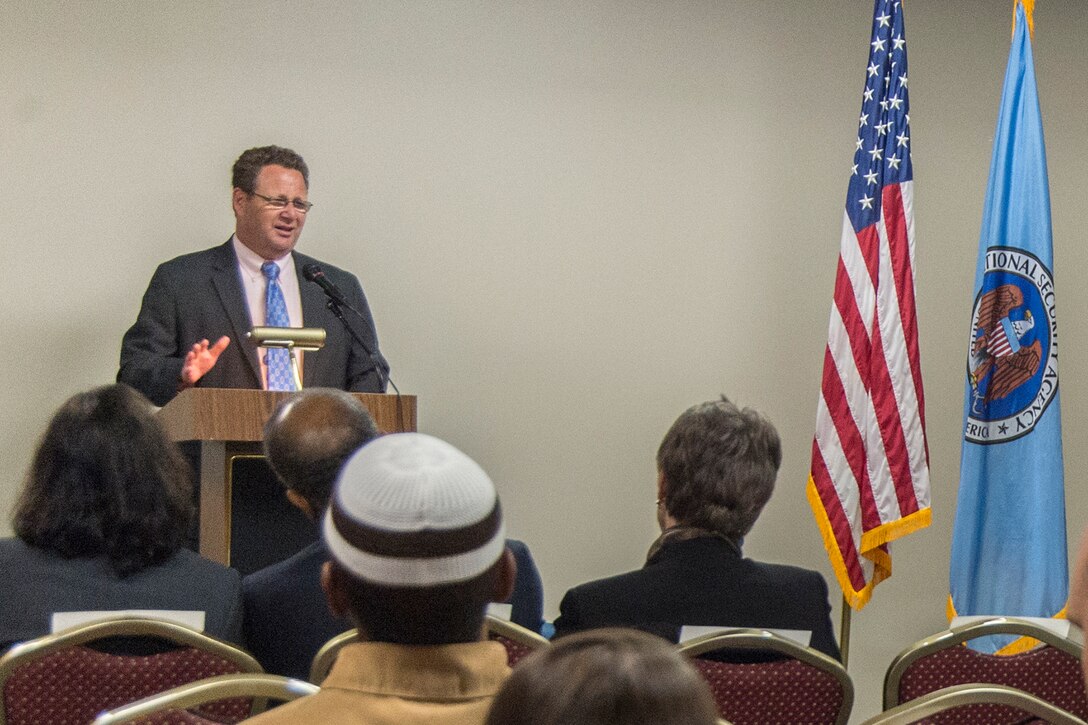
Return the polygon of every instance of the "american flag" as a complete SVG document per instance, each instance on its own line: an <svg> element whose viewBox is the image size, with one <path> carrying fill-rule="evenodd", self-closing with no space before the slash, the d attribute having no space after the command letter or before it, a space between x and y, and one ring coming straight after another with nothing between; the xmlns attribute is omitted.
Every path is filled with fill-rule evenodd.
<svg viewBox="0 0 1088 725"><path fill-rule="evenodd" d="M869 601L874 586L892 573L888 542L930 524L928 453L924 427L924 398L919 356L914 277L913 181L910 142L907 53L901 2L876 0L864 92L845 210L844 223L823 372L807 494L846 601L858 610Z"/></svg>

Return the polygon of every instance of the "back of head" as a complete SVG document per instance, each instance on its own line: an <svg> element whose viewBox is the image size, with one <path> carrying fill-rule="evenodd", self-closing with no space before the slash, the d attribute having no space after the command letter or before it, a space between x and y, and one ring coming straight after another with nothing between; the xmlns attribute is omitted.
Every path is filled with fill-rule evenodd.
<svg viewBox="0 0 1088 725"><path fill-rule="evenodd" d="M133 389L119 384L106 386L73 396L58 409L40 441L15 510L13 524L16 534L29 545L51 551L65 558L106 556L117 574L127 575L166 560L182 546L193 514L191 474L187 463L153 416L151 404Z"/></svg>
<svg viewBox="0 0 1088 725"><path fill-rule="evenodd" d="M718 716L709 688L697 671L669 643L655 636L629 629L599 629L578 633L561 639L519 663L495 700L486 723L490 725L655 725L714 725Z"/></svg>
<svg viewBox="0 0 1088 725"><path fill-rule="evenodd" d="M284 400L269 418L264 431L264 452L273 470L284 486L304 497L316 515L324 511L338 473L344 461L363 445L379 435L375 422L363 405L349 393L334 389L311 388L299 392Z"/></svg>
<svg viewBox="0 0 1088 725"><path fill-rule="evenodd" d="M660 445L657 456L658 469L664 480L663 502L666 510L679 524L714 531L732 539L738 539L748 533L772 493L782 454L780 439L773 425L757 412L748 408L742 410L722 396L720 400L706 402L689 408L673 424Z"/></svg>
<svg viewBox="0 0 1088 725"><path fill-rule="evenodd" d="M479 640L486 607L511 578L499 498L488 475L465 454L444 441L419 433L401 433L379 437L360 449L343 467L324 520L324 538L332 558L331 587L344 595L346 607L367 640L407 644L430 645Z"/></svg>

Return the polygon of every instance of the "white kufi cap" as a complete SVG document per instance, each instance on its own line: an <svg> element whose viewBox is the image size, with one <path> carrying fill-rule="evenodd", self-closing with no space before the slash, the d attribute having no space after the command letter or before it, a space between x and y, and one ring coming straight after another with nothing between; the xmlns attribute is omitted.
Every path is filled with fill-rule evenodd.
<svg viewBox="0 0 1088 725"><path fill-rule="evenodd" d="M505 534L500 504L492 481L479 465L451 444L422 433L402 433L377 437L353 455L342 468L323 525L324 540L333 558L348 571L362 579L380 585L402 587L427 587L469 580L485 572L500 558L505 548Z"/></svg>

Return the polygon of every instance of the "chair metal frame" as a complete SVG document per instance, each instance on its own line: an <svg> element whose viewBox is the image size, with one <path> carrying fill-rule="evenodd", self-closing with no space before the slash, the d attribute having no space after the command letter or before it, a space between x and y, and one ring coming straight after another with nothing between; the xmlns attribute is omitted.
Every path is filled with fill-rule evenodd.
<svg viewBox="0 0 1088 725"><path fill-rule="evenodd" d="M485 616L484 629L485 636L493 634L503 637L531 649L537 649L550 646L550 641L538 633L513 622L489 614Z"/></svg>
<svg viewBox="0 0 1088 725"><path fill-rule="evenodd" d="M330 639L318 650L312 662L309 677L309 682L319 686L327 676L333 665L341 649L349 644L361 641L358 629L353 628Z"/></svg>
<svg viewBox="0 0 1088 725"><path fill-rule="evenodd" d="M978 704L1007 706L1021 710L1052 725L1086 725L1085 721L1066 711L1030 693L1004 685L977 683L971 683L942 688L899 705L864 721L861 725L907 725L957 707Z"/></svg>
<svg viewBox="0 0 1088 725"><path fill-rule="evenodd" d="M800 644L767 630L742 628L709 633L677 645L678 651L691 659L713 651L733 649L761 650L775 652L813 667L831 675L842 687L843 699L834 725L844 725L848 722L854 699L854 684L842 663L823 653Z"/></svg>
<svg viewBox="0 0 1088 725"><path fill-rule="evenodd" d="M886 711L898 705L900 682L908 668L918 660L935 653L980 637L992 635L1016 635L1034 638L1043 644L1060 650L1080 660L1083 648L1080 644L1051 630L1029 621L1013 617L994 617L952 628L927 637L906 648L893 659L886 672L884 681L883 706Z"/></svg>
<svg viewBox="0 0 1088 725"><path fill-rule="evenodd" d="M149 637L165 640L182 647L188 647L212 654L230 662L244 673L263 673L263 668L250 654L224 641L173 622L143 617L123 617L101 620L75 626L16 645L0 658L0 725L7 725L7 710L4 692L8 681L20 668L43 657L68 648L87 644L110 637Z"/></svg>
<svg viewBox="0 0 1088 725"><path fill-rule="evenodd" d="M267 700L288 701L313 694L321 690L318 686L308 682L277 675L244 673L223 675L203 679L162 692L102 713L94 720L93 725L119 725L133 722L150 715L175 710L184 710L223 700L245 698L253 700L255 704L250 714L255 715L267 709Z"/></svg>
<svg viewBox="0 0 1088 725"><path fill-rule="evenodd" d="M346 645L361 641L358 629L351 629L332 638L319 649L312 662L308 681L318 686L327 677L341 649ZM551 645L550 641L537 633L515 623L507 621L489 614L485 616L483 633L485 637L490 634L499 635L531 649L537 649Z"/></svg>

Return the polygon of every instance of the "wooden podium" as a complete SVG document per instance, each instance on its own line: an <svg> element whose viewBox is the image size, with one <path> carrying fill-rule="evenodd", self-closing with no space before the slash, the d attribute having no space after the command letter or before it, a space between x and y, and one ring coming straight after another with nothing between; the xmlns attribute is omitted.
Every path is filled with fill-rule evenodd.
<svg viewBox="0 0 1088 725"><path fill-rule="evenodd" d="M244 389L191 388L181 392L157 413L171 440L200 442L199 493L200 526L199 545L201 556L229 565L231 509L231 462L234 457L260 455L264 425L277 405L292 393ZM369 410L382 433L416 431L416 396L352 393Z"/></svg>

